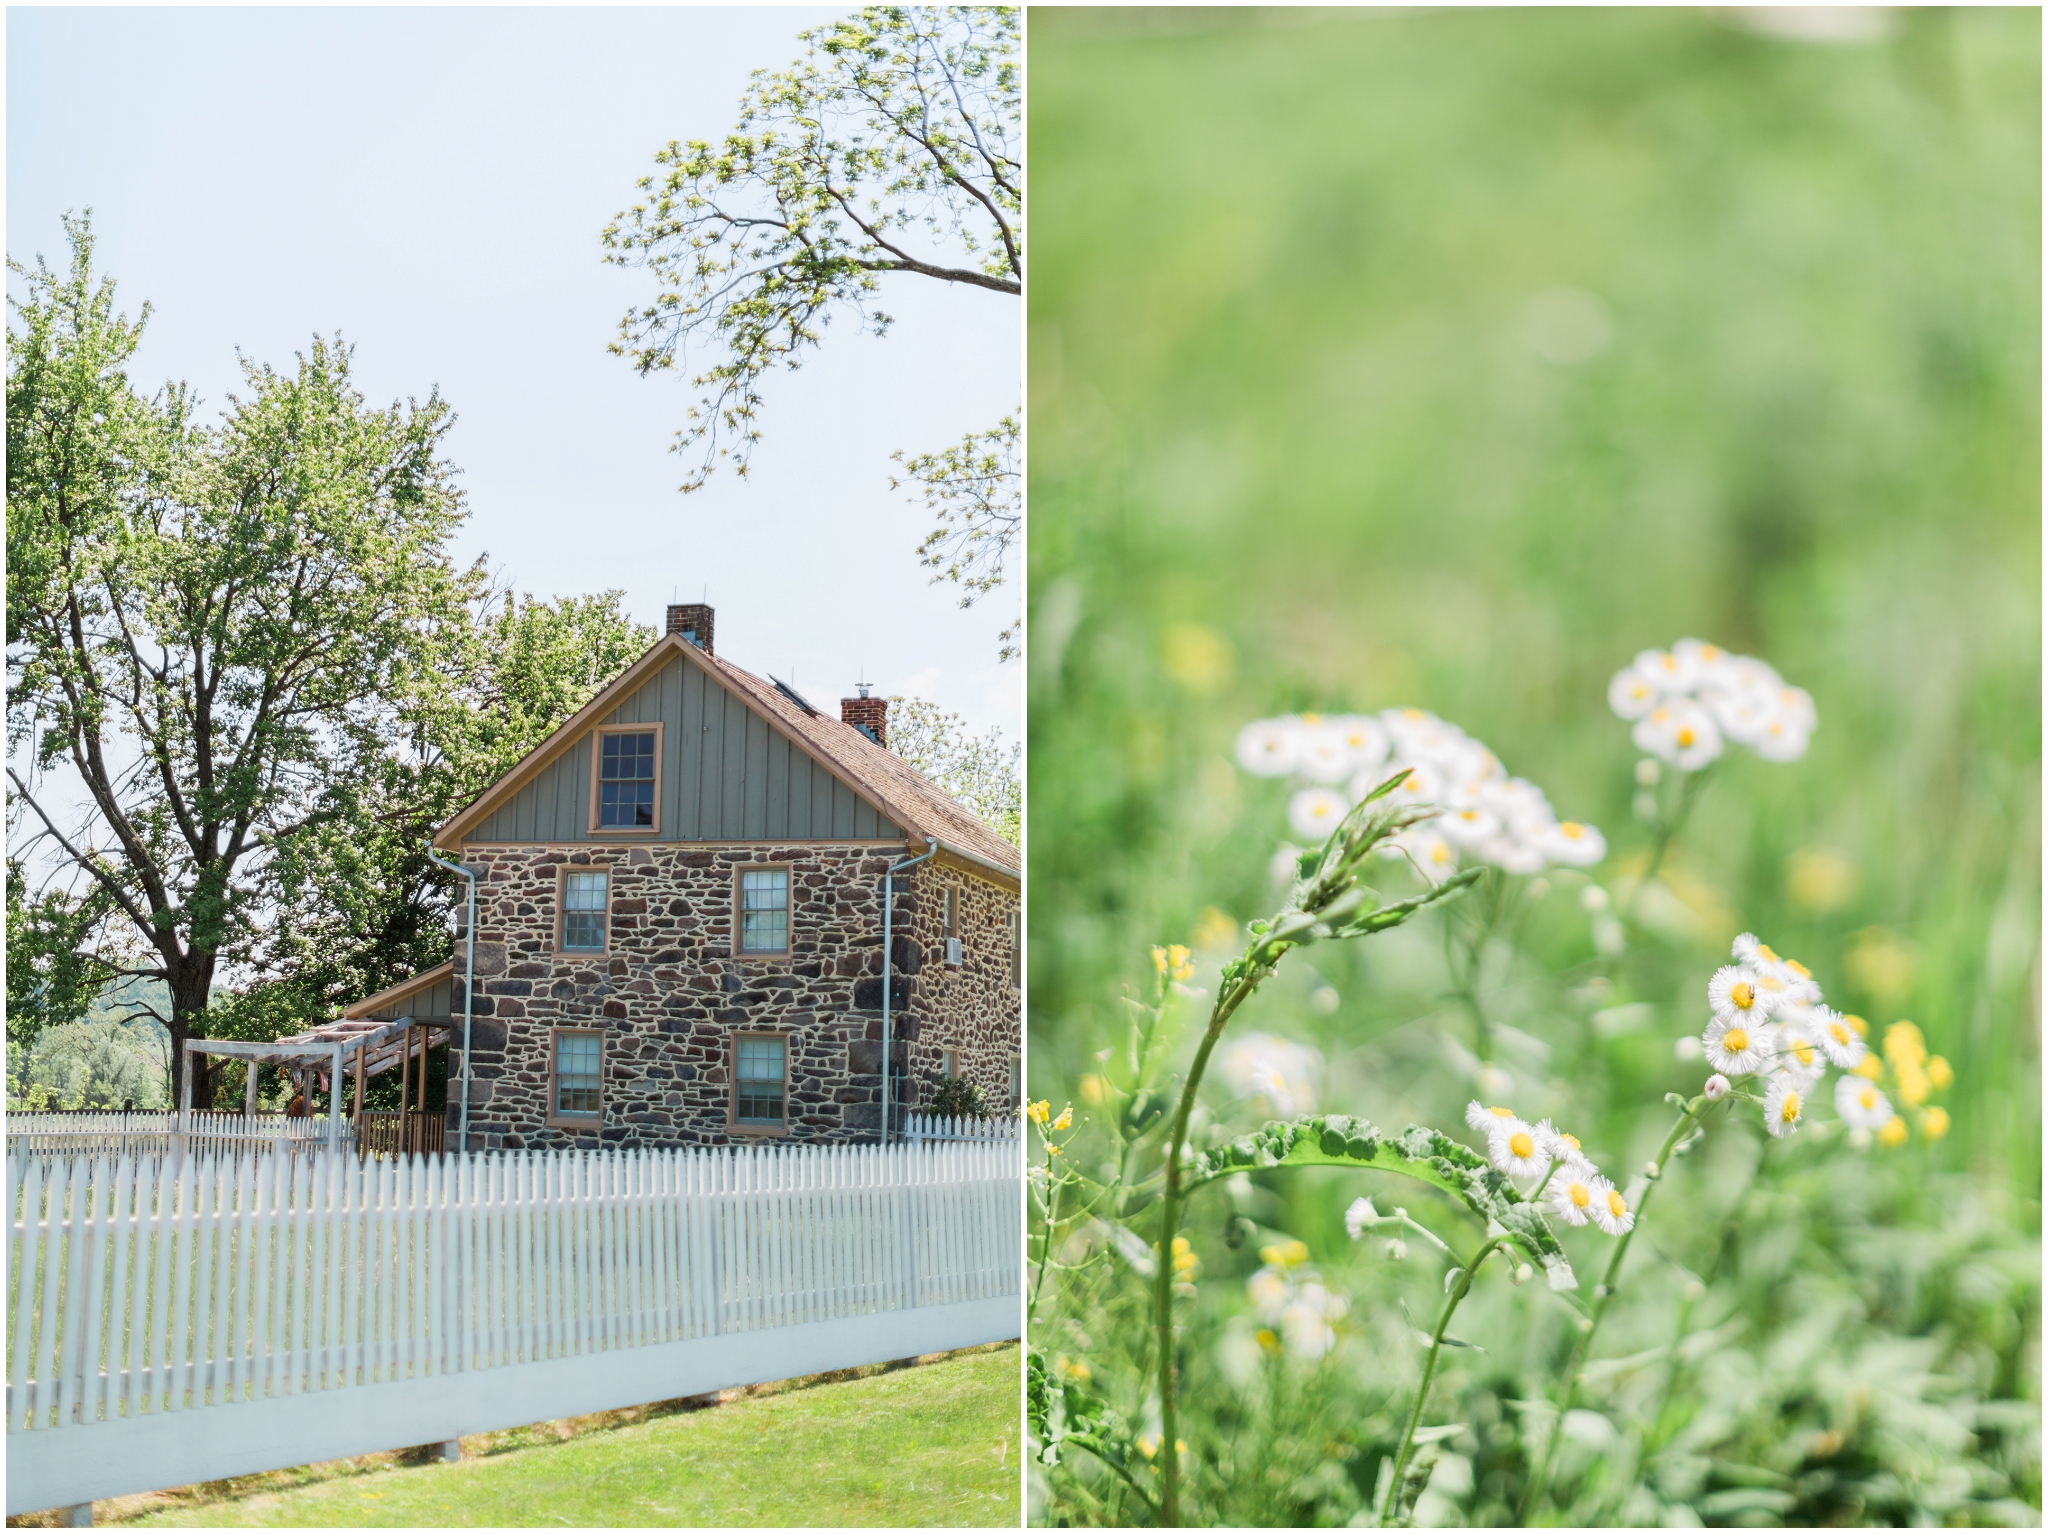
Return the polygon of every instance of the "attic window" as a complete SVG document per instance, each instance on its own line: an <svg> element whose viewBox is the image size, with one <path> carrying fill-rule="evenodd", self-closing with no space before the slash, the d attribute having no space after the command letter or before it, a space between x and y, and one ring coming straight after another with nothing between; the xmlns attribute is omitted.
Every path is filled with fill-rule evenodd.
<svg viewBox="0 0 2048 1534"><path fill-rule="evenodd" d="M657 787L660 755L660 731L658 726L640 726L600 731L597 737L597 768L594 794L592 830L654 831L658 825Z"/></svg>

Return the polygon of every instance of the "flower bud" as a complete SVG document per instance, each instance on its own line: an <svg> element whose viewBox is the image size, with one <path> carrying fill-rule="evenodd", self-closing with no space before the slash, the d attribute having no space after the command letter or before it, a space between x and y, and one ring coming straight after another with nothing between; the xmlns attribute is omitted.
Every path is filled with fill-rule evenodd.
<svg viewBox="0 0 2048 1534"><path fill-rule="evenodd" d="M1720 1073L1715 1073L1708 1078L1704 1086L1704 1093L1709 1101L1718 1101L1727 1095L1731 1088L1731 1084L1726 1076Z"/></svg>
<svg viewBox="0 0 2048 1534"><path fill-rule="evenodd" d="M1513 1272L1513 1283L1517 1286L1521 1286L1530 1280L1534 1275L1534 1268L1527 1264L1520 1264Z"/></svg>
<svg viewBox="0 0 2048 1534"><path fill-rule="evenodd" d="M1645 1163L1643 1174L1649 1181L1656 1181L1661 1175L1661 1169L1654 1159Z"/></svg>
<svg viewBox="0 0 2048 1534"><path fill-rule="evenodd" d="M1660 780L1661 770L1659 762L1652 758L1644 757L1637 762L1634 772L1636 782L1646 787L1654 786Z"/></svg>
<svg viewBox="0 0 2048 1534"><path fill-rule="evenodd" d="M1385 1255L1387 1260L1397 1262L1405 1260L1407 1253L1407 1247L1405 1242L1398 1237L1389 1240L1385 1246Z"/></svg>

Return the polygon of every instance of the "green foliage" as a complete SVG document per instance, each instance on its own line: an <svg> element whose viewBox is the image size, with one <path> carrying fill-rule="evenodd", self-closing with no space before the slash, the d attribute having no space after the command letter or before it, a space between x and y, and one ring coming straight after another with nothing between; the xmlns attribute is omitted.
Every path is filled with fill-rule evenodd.
<svg viewBox="0 0 2048 1534"><path fill-rule="evenodd" d="M1013 844L1021 845L1021 784L1019 774L1021 748L1014 744L1004 751L999 727L980 735L969 730L963 718L925 700L894 695L890 698L889 745L900 757Z"/></svg>
<svg viewBox="0 0 2048 1534"><path fill-rule="evenodd" d="M892 321L876 304L884 275L907 274L1014 296L1023 292L1023 207L1019 7L873 7L801 34L806 54L787 71L756 71L741 101L737 128L717 143L672 141L655 156L659 171L637 182L644 198L615 217L601 235L608 263L648 268L660 288L653 302L627 312L611 351L630 358L642 376L675 368L693 340L719 356L690 380L699 397L673 444L678 453L702 452L680 488L698 490L723 458L742 476L760 436L761 384L768 372L799 367L837 314L880 337ZM912 488L935 522L915 552L938 579L959 584L963 608L1004 582L1006 557L1022 527L1016 415L949 448L905 457L890 489ZM1001 659L1016 654L1016 625L1001 635Z"/></svg>
<svg viewBox="0 0 2048 1534"><path fill-rule="evenodd" d="M798 367L836 312L881 335L891 321L872 305L883 274L908 273L1015 295L1022 287L1020 11L1013 7L874 7L802 34L806 54L787 71L756 71L742 99L737 128L720 142L672 142L655 156L660 172L637 183L647 196L616 217L602 235L610 263L648 267L662 289L652 303L627 313L612 348L646 374L675 367L687 341L701 337L727 356L691 380L702 396L676 449L704 449L684 488L700 487L719 459L731 455L740 474L759 435L760 379L774 367Z"/></svg>
<svg viewBox="0 0 2048 1534"><path fill-rule="evenodd" d="M1452 1124L1476 1083L1461 950L1521 1112L1557 1114L1619 1183L1632 1178L1704 1071L1671 1053L1701 1022L1697 985L1745 926L1829 976L1829 999L1882 1027L1910 1015L1957 1068L1949 1138L1860 1155L1808 1128L1758 1162L1759 1136L1714 1124L1666 1172L1592 1350L1542 1518L1576 1524L2038 1521L2039 865L2039 19L2031 13L1898 13L1889 41L1835 48L1766 38L1719 14L1609 11L1184 16L1169 30L1116 15L1041 13L1032 26L1031 774L1034 822L1059 828L1031 845L1031 1096L1076 1103L1074 1158L1091 1172L1158 1101L1125 1088L1143 946L1235 923L1273 901L1283 790L1231 766L1238 724L1285 710L1426 706L1469 728L1609 838L1606 866L1532 881L1498 923L1474 899L1361 948L1315 948L1266 983L1242 1022L1320 1050L1319 1099L1383 1123ZM1191 1518L1285 1527L1369 1520L1423 1368L1401 1342L1442 1303L1447 1259L1421 1241L1349 1240L1342 1210L1386 1181L1369 1171L1252 1168L1198 1193L1186 1228L1201 1274L1177 1300ZM1803 763L1719 766L1611 959L1594 945L1647 863L1660 805L1638 825L1628 732L1605 708L1606 680L1639 649L1691 633L1768 659L1815 695L1822 724ZM1424 1422L1446 1428L1418 1522L1513 1525L1583 1317L1560 1295L1488 1272L1465 1299L1455 1329L1488 1350L1446 1352ZM1053 1246L1067 1303L1034 1324L1047 1363L1145 1431L1149 1385L1144 1286L1113 1246L1074 1235ZM1351 1309L1320 1360L1262 1348L1245 1291L1260 1240L1298 1239ZM1122 1479L1081 1452L1034 1472L1035 1520L1150 1522ZM1597 294L1611 328L1607 350L1564 364L1537 353L1538 296L1565 285ZM1198 1152L1255 1131L1275 1110L1213 1090L1197 1106ZM1589 1300L1611 1242L1558 1228ZM1443 1229L1459 1206L1414 1184L1410 1213ZM1193 1046L1168 1010L1170 1062Z"/></svg>
<svg viewBox="0 0 2048 1534"><path fill-rule="evenodd" d="M984 1117L990 1113L981 1087L969 1077L958 1076L944 1079L933 1092L927 1111L933 1115L963 1117Z"/></svg>
<svg viewBox="0 0 2048 1534"><path fill-rule="evenodd" d="M11 1047L31 1047L44 1029L80 1020L112 973L110 966L95 955L96 938L114 908L110 896L95 884L79 899L60 889L46 888L36 898L29 897L26 872L17 860L9 858L6 889L6 1033Z"/></svg>

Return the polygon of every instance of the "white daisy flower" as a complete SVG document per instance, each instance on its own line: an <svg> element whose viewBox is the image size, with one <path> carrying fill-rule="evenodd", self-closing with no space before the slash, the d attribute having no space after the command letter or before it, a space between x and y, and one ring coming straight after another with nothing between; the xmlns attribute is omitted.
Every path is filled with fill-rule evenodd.
<svg viewBox="0 0 2048 1534"><path fill-rule="evenodd" d="M1387 734L1377 719L1369 715L1348 715L1331 718L1327 726L1339 736L1350 758L1350 767L1353 772L1370 772L1384 764L1387 753Z"/></svg>
<svg viewBox="0 0 2048 1534"><path fill-rule="evenodd" d="M1604 838L1597 828L1580 822L1564 821L1551 826L1534 841L1534 847L1553 863L1570 867L1588 867L1601 862L1607 852Z"/></svg>
<svg viewBox="0 0 2048 1534"><path fill-rule="evenodd" d="M1544 866L1543 853L1513 834L1494 837L1477 849L1481 858L1511 874L1530 875L1541 872Z"/></svg>
<svg viewBox="0 0 2048 1534"><path fill-rule="evenodd" d="M1686 772L1697 771L1714 761L1722 752L1722 736L1713 718L1702 705L1688 697L1672 697L1661 703L1633 727L1632 738L1638 748Z"/></svg>
<svg viewBox="0 0 2048 1534"><path fill-rule="evenodd" d="M1710 1007L1717 1018L1725 1021L1742 1020L1762 1024L1770 1014L1771 996L1754 970L1745 965L1730 965L1719 968L1708 982L1708 999Z"/></svg>
<svg viewBox="0 0 2048 1534"><path fill-rule="evenodd" d="M1294 770L1300 777L1317 784L1336 784L1351 776L1358 766L1345 731L1326 722L1302 729L1298 737Z"/></svg>
<svg viewBox="0 0 2048 1534"><path fill-rule="evenodd" d="M1779 762L1796 761L1804 756L1808 748L1810 731L1801 729L1780 714L1764 721L1752 748L1758 756L1768 761Z"/></svg>
<svg viewBox="0 0 2048 1534"><path fill-rule="evenodd" d="M1319 843L1323 841L1350 810L1352 802L1344 795L1326 787L1310 787L1298 790L1289 800L1288 813L1290 827L1297 836Z"/></svg>
<svg viewBox="0 0 2048 1534"><path fill-rule="evenodd" d="M1458 847L1475 848L1501 834L1503 824L1498 815L1476 803L1448 811L1433 823L1433 828Z"/></svg>
<svg viewBox="0 0 2048 1534"><path fill-rule="evenodd" d="M1725 1075L1717 1073L1708 1078L1703 1087L1704 1094L1709 1101L1718 1101L1725 1097L1731 1089L1731 1083Z"/></svg>
<svg viewBox="0 0 2048 1534"><path fill-rule="evenodd" d="M1301 1281L1291 1302L1284 1309L1279 1319L1279 1329L1287 1351L1297 1357L1311 1360L1321 1358L1335 1347L1336 1335L1333 1323L1342 1319L1348 1311L1348 1300L1328 1289L1319 1278L1309 1277Z"/></svg>
<svg viewBox="0 0 2048 1534"><path fill-rule="evenodd" d="M1504 1172L1519 1185L1531 1186L1541 1181L1551 1164L1551 1154L1534 1127L1519 1120L1510 1120L1502 1123L1488 1135L1488 1155L1498 1170Z"/></svg>
<svg viewBox="0 0 2048 1534"><path fill-rule="evenodd" d="M1687 694L1693 689L1696 669L1682 660L1675 648L1671 650L1647 649L1638 653L1631 665L1655 681L1661 692L1668 696Z"/></svg>
<svg viewBox="0 0 2048 1534"><path fill-rule="evenodd" d="M1355 1240L1359 1239L1365 1230L1373 1227L1379 1221L1380 1217L1370 1197L1362 1197L1355 1200L1346 1210L1345 1223L1348 1235Z"/></svg>
<svg viewBox="0 0 2048 1534"><path fill-rule="evenodd" d="M1389 845L1397 845L1432 884L1439 884L1458 871L1458 850L1431 827L1414 827L1390 840Z"/></svg>
<svg viewBox="0 0 2048 1534"><path fill-rule="evenodd" d="M1806 1018L1802 1016L1778 1022L1774 1025L1777 1047L1774 1063L1776 1067L1798 1078L1808 1091L1825 1072L1829 1061L1816 1040Z"/></svg>
<svg viewBox="0 0 2048 1534"><path fill-rule="evenodd" d="M1617 1237L1627 1233L1635 1222L1634 1212L1630 1209L1622 1193L1608 1180L1597 1175L1593 1180L1595 1200L1591 1210L1593 1220L1607 1234Z"/></svg>
<svg viewBox="0 0 2048 1534"><path fill-rule="evenodd" d="M1695 691L1717 685L1730 671L1737 657L1709 642L1688 638L1679 640L1672 648L1671 655L1679 670L1688 676L1690 689Z"/></svg>
<svg viewBox="0 0 2048 1534"><path fill-rule="evenodd" d="M1854 1070L1867 1055L1867 1047L1863 1039L1840 1013L1826 1007L1815 1007L1812 1012L1811 1022L1816 1041L1831 1063L1843 1070Z"/></svg>
<svg viewBox="0 0 2048 1534"><path fill-rule="evenodd" d="M1768 1068L1774 1056L1775 1042L1772 1031L1761 1018L1726 1020L1717 1017L1708 1026L1701 1039L1702 1052L1707 1061L1718 1071L1731 1077L1756 1074Z"/></svg>
<svg viewBox="0 0 2048 1534"><path fill-rule="evenodd" d="M1547 1118L1535 1126L1537 1138L1548 1152L1552 1159L1561 1163L1574 1159L1585 1160L1580 1141L1576 1137L1558 1130Z"/></svg>
<svg viewBox="0 0 2048 1534"><path fill-rule="evenodd" d="M1239 1037L1226 1046L1219 1062L1223 1077L1236 1098L1263 1097L1275 1117L1288 1118L1315 1111L1316 1103L1315 1084L1323 1074L1323 1056L1311 1047L1259 1031Z"/></svg>
<svg viewBox="0 0 2048 1534"><path fill-rule="evenodd" d="M1496 1125L1507 1122L1518 1122L1512 1110L1498 1106L1487 1107L1477 1100L1470 1101L1465 1112L1465 1120L1475 1132L1490 1136Z"/></svg>
<svg viewBox="0 0 2048 1534"><path fill-rule="evenodd" d="M1855 1129L1874 1131L1884 1126L1893 1116L1894 1110L1884 1093L1868 1080L1852 1075L1843 1075L1836 1080L1835 1103L1838 1117Z"/></svg>
<svg viewBox="0 0 2048 1534"><path fill-rule="evenodd" d="M1788 728L1809 735L1817 726L1817 712L1810 694L1801 688L1786 685L1779 687L1774 700L1780 716Z"/></svg>
<svg viewBox="0 0 2048 1534"><path fill-rule="evenodd" d="M1383 710L1379 718L1389 738L1391 755L1406 760L1433 760L1456 742L1464 738L1464 732L1429 712L1411 707Z"/></svg>
<svg viewBox="0 0 2048 1534"><path fill-rule="evenodd" d="M1385 802L1391 804L1440 804L1445 796L1446 785L1441 775L1435 767L1425 762L1411 762L1405 776L1388 795ZM1402 764L1398 761L1389 765L1386 775L1390 775Z"/></svg>
<svg viewBox="0 0 2048 1534"><path fill-rule="evenodd" d="M1565 1163L1551 1179L1546 1189L1546 1201L1554 1214L1571 1226L1584 1226L1594 1214L1595 1208L1604 1202L1603 1194L1612 1186L1586 1162L1574 1159Z"/></svg>
<svg viewBox="0 0 2048 1534"><path fill-rule="evenodd" d="M1764 1106L1765 1127L1775 1137L1782 1138L1796 1130L1801 1120L1804 1108L1802 1087L1798 1079L1789 1072L1780 1071L1772 1076L1766 1090Z"/></svg>
<svg viewBox="0 0 2048 1534"><path fill-rule="evenodd" d="M1653 675L1634 663L1615 674L1609 685L1608 700L1612 711L1624 720L1633 721L1644 718L1663 698L1663 688Z"/></svg>
<svg viewBox="0 0 2048 1534"><path fill-rule="evenodd" d="M1243 727L1236 740L1236 759L1242 768L1257 775L1272 777L1287 776L1296 769L1303 727L1298 717L1287 717L1255 721Z"/></svg>

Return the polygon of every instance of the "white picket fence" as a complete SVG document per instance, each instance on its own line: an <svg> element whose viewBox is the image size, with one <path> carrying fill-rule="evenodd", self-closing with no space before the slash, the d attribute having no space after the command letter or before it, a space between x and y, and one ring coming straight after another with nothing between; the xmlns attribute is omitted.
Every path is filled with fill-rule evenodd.
<svg viewBox="0 0 2048 1534"><path fill-rule="evenodd" d="M1015 1114L979 1117L934 1115L911 1111L904 1114L903 1138L911 1143L965 1141L1015 1143L1021 1140L1021 1119Z"/></svg>
<svg viewBox="0 0 2048 1534"><path fill-rule="evenodd" d="M364 1162L337 1156L81 1157L9 1154L8 1512L12 1513L353 1454L1019 1335L1022 1167L1014 1140L921 1145L404 1157Z"/></svg>
<svg viewBox="0 0 2048 1534"><path fill-rule="evenodd" d="M5 1124L8 1153L92 1155L96 1154L165 1155L177 1149L180 1117L176 1111L104 1112L9 1112ZM249 1148L318 1148L326 1144L328 1128L325 1115L294 1118L281 1113L245 1114L194 1110L187 1131L187 1152L232 1155ZM344 1148L353 1148L352 1125L345 1120L340 1131Z"/></svg>

